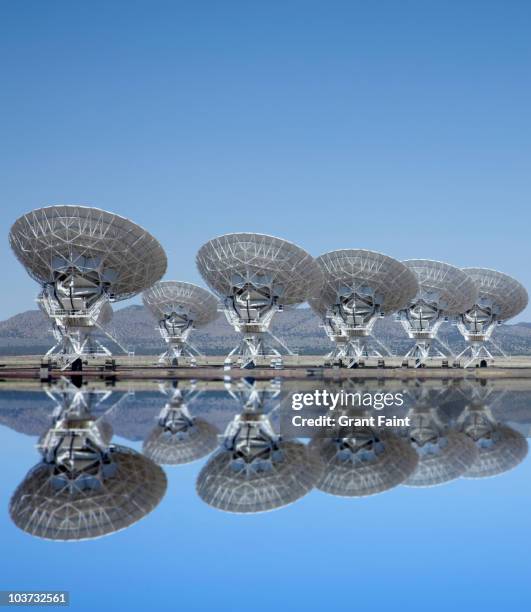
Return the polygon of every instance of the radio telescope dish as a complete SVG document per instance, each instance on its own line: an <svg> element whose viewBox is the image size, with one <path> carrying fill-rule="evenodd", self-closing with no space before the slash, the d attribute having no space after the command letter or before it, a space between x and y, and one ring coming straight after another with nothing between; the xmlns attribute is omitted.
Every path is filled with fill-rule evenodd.
<svg viewBox="0 0 531 612"><path fill-rule="evenodd" d="M272 357L279 366L281 362L280 351L267 345L264 337L268 330L274 313L286 307L302 303L318 292L322 283L322 274L314 259L303 249L287 241L267 235L248 233L234 233L211 239L199 249L196 260L199 271L206 283L221 299L226 318L235 330L243 335L242 341L227 358L226 365L230 366L233 356L237 355L241 367L254 367L259 358ZM288 350L278 339L273 338Z"/></svg>
<svg viewBox="0 0 531 612"><path fill-rule="evenodd" d="M415 346L406 354L405 359L414 358L416 367L423 366L430 357L430 351L433 347L433 343L436 339L446 351L437 350L435 355L444 358L451 354L450 349L437 338L437 333L441 324L447 317L456 316L466 311L474 304L478 293L477 288L471 278L460 269L445 263L431 260L408 260L403 262L417 277L419 288L418 293L406 307L400 310L399 317L409 337L415 340Z"/></svg>
<svg viewBox="0 0 531 612"><path fill-rule="evenodd" d="M468 344L467 348L456 358L460 359L469 353L469 359L465 362L464 367L476 364L485 365L494 359L486 345L491 339L492 334L497 324L501 323L519 314L528 305L528 293L521 283L509 276L494 270L478 268L464 268L463 271L471 277L478 290L478 296L476 302L465 312L458 317L458 328Z"/></svg>
<svg viewBox="0 0 531 612"><path fill-rule="evenodd" d="M212 293L194 284L180 281L160 281L143 293L143 304L153 315L158 320L160 334L168 345L168 349L159 357L159 362L173 365L177 365L181 356L185 354L191 357L192 364L195 365L195 356L200 353L188 340L189 336L193 329L203 327L217 318L218 314L217 308L218 300Z"/></svg>
<svg viewBox="0 0 531 612"><path fill-rule="evenodd" d="M321 291L309 300L310 305L317 314L323 318L325 328L331 340L336 343L336 348L329 356L333 362L351 367L358 365L363 357L370 357L367 349L368 341L377 318L393 313L409 304L419 290L415 274L402 263L392 258L377 252L357 249L345 249L322 254L316 260L323 273L324 281ZM382 353L375 351L374 356L382 358Z"/></svg>
<svg viewBox="0 0 531 612"><path fill-rule="evenodd" d="M477 450L471 440L459 432L448 430L442 435L420 445L413 440L413 444L419 454L419 461L417 469L405 482L405 486L418 487L426 487L440 485L461 477L473 464L477 459Z"/></svg>
<svg viewBox="0 0 531 612"><path fill-rule="evenodd" d="M417 452L404 440L386 431L375 431L369 428L359 428L346 438L330 436L331 432L322 432L313 439L310 446L324 466L324 471L316 486L319 490L332 495L350 497L358 497L374 495L390 489L404 482L416 469L418 462Z"/></svg>
<svg viewBox="0 0 531 612"><path fill-rule="evenodd" d="M34 536L52 540L82 540L100 537L128 527L142 518L157 506L166 492L167 480L161 468L145 457L126 447L114 446L108 456L108 464L93 469L89 466L74 475L65 473L52 464L42 463L33 468L15 492L11 500L9 510L13 522L21 529Z"/></svg>
<svg viewBox="0 0 531 612"><path fill-rule="evenodd" d="M478 457L463 476L467 478L482 478L495 476L510 470L522 462L528 453L528 444L526 439L522 434L508 426L498 422L493 415L488 405L484 404L482 399L476 391L470 402L458 418L459 429L474 442L478 451Z"/></svg>
<svg viewBox="0 0 531 612"><path fill-rule="evenodd" d="M245 460L240 460L227 450L215 455L209 460L199 475L197 483L197 493L208 505L223 511L237 513L255 513L273 510L287 505L296 501L308 493L315 486L315 466L311 465L306 447L298 442L288 441L279 444L279 448L254 466L247 464Z"/></svg>
<svg viewBox="0 0 531 612"><path fill-rule="evenodd" d="M189 463L197 460L213 452L218 447L218 429L206 420L192 416L186 404L180 397L166 404L160 413L157 424L144 442L143 453L157 464L166 465L176 465Z"/></svg>
<svg viewBox="0 0 531 612"><path fill-rule="evenodd" d="M308 450L306 446L296 441L283 441L275 434L267 417L261 413L245 412L233 420L225 432L223 446L208 461L199 474L196 487L199 496L209 505L220 510L237 513L254 513L268 511L290 504L308 493L314 487L322 469Z"/></svg>
<svg viewBox="0 0 531 612"><path fill-rule="evenodd" d="M80 364L83 357L110 355L110 352L93 339L91 333L98 327L102 332L102 313L108 302L126 299L148 288L164 274L167 264L166 255L157 240L145 230L128 219L96 208L74 205L59 205L34 210L20 217L11 228L9 238L12 249L31 277L41 285L42 289L39 299L41 306L53 322L55 331L62 341L48 352L56 354L65 367L73 363Z"/></svg>
<svg viewBox="0 0 531 612"><path fill-rule="evenodd" d="M499 424L488 435L475 441L478 448L478 458L464 474L464 478L483 478L496 476L506 472L514 468L524 460L528 452L528 444L526 438L519 432L505 425Z"/></svg>

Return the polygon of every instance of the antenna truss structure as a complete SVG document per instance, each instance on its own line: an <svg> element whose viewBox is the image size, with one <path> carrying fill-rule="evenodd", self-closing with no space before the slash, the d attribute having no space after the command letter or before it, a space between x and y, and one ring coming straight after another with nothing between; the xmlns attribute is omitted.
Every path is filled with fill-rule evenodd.
<svg viewBox="0 0 531 612"><path fill-rule="evenodd" d="M196 356L202 355L188 339L193 330L204 326L216 319L218 315L218 300L212 293L194 284L180 281L160 281L144 292L142 298L145 306L157 320L160 333L167 345L167 349L159 358L159 363L173 366L177 366L183 356L189 357L191 365L196 365Z"/></svg>
<svg viewBox="0 0 531 612"><path fill-rule="evenodd" d="M82 359L112 354L94 336L95 332L101 332L126 351L105 328L112 316L111 302L127 299L152 285L165 273L167 263L166 256L158 241L145 230L126 218L96 208L73 205L60 205L34 210L20 217L10 229L9 240L14 253L30 275L42 287L37 303L52 321L56 344L46 355L56 359L64 370L71 365L75 369L82 369Z"/></svg>
<svg viewBox="0 0 531 612"><path fill-rule="evenodd" d="M242 335L242 341L231 351L226 360L226 367L230 368L234 359L241 368L252 368L262 359L269 359L272 365L281 367L282 360L279 348L291 355L289 348L269 331L269 327L275 313L285 308L302 303L319 290L322 283L322 273L314 259L303 249L287 241L267 235L251 233L234 233L211 239L198 250L196 261L200 274L211 289L220 297L222 309L228 321L237 332Z"/></svg>
<svg viewBox="0 0 531 612"><path fill-rule="evenodd" d="M469 367L473 365L488 365L494 358L488 347L489 342L505 357L504 351L492 340L492 335L496 326L518 315L528 305L528 294L523 285L513 278L498 271L481 268L464 268L463 270L475 283L478 293L477 299L473 306L457 317L457 327L469 345L455 358L459 360L464 359L464 367Z"/></svg>
<svg viewBox="0 0 531 612"><path fill-rule="evenodd" d="M415 340L415 344L405 356L406 360L413 359L416 367L423 367L430 357L436 356L445 358L452 354L450 348L437 337L438 330L443 321L467 311L476 301L478 292L472 278L458 268L442 262L422 259L418 260L408 260L403 262L417 277L419 291L406 307L399 311L398 317L410 339ZM434 346L435 339L443 347L443 352Z"/></svg>
<svg viewBox="0 0 531 612"><path fill-rule="evenodd" d="M309 300L311 307L322 318L324 327L329 337L335 344L335 348L328 357L332 363L349 368L357 367L364 364L364 358L375 357L380 358L391 353L382 343L372 336L373 327L378 318L391 314L403 308L411 301L418 291L418 284L415 274L404 264L392 258L377 252L357 249L346 249L326 253L315 259L323 273L324 281L321 291ZM369 342L371 338L378 344L383 353L373 347L370 353Z"/></svg>

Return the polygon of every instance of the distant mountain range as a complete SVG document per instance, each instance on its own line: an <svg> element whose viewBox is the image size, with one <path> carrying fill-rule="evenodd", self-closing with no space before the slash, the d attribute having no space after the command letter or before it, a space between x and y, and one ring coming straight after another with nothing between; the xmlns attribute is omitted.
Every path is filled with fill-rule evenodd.
<svg viewBox="0 0 531 612"><path fill-rule="evenodd" d="M29 310L0 322L0 355L43 354L53 343L50 321L38 310ZM316 315L308 308L298 308L278 313L273 320L272 332L279 337L293 350L305 354L324 354L332 348ZM143 306L135 305L116 310L109 329L124 346L138 354L154 354L162 351L163 344L158 331L156 322ZM238 337L221 314L217 320L194 333L191 339L198 349L208 354L226 354L238 343ZM531 322L511 325L503 325L496 329L494 339L509 354L531 355ZM375 326L375 336L397 354L403 354L412 345L399 322L389 319L380 319ZM456 327L446 322L441 328L440 337L458 353L465 345Z"/></svg>

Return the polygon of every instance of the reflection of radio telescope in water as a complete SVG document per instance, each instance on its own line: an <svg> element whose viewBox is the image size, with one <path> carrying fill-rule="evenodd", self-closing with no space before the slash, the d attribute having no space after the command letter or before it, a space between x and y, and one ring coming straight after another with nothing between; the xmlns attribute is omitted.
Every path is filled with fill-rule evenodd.
<svg viewBox="0 0 531 612"><path fill-rule="evenodd" d="M180 281L160 281L143 293L143 302L157 320L161 335L168 345L167 351L160 356L159 362L171 365L176 365L183 354L192 358L192 364L196 363L194 357L200 353L188 340L190 334L193 330L204 326L217 318L217 298L208 291L194 284Z"/></svg>
<svg viewBox="0 0 531 612"><path fill-rule="evenodd" d="M77 400L67 406L64 413L58 416L56 423L40 440L39 449L42 455L42 461L31 469L11 498L9 510L12 520L18 527L34 536L55 540L79 540L99 537L125 528L138 521L156 507L165 493L167 484L164 472L151 460L128 448L109 444L112 433L109 424L101 420L95 421L86 411L87 404Z"/></svg>
<svg viewBox="0 0 531 612"><path fill-rule="evenodd" d="M29 273L42 287L39 299L40 306L53 322L55 335L60 340L47 354L56 356L64 369L72 364L75 369L80 369L83 357L109 356L111 352L93 337L93 332L98 331L108 334L104 327L110 316L110 302L126 299L148 288L164 274L167 262L163 249L153 236L130 220L96 208L81 206L61 205L34 210L19 218L12 227L8 238L14 253Z"/></svg>
<svg viewBox="0 0 531 612"><path fill-rule="evenodd" d="M464 474L476 461L478 454L474 443L462 433L449 428L439 417L436 409L425 406L418 406L411 409L408 414L411 424L407 431L408 438L413 448L417 451L419 458L418 467L404 484L413 487L425 487L443 484L458 478Z"/></svg>
<svg viewBox="0 0 531 612"><path fill-rule="evenodd" d="M414 358L416 367L423 366L430 357L430 352L435 348L432 343L436 340L442 345L446 352L439 350L434 351L436 355L443 358L447 357L452 351L437 338L437 333L441 324L446 318L459 315L469 309L474 303L477 298L477 289L472 279L460 269L442 262L427 260L408 260L403 262L417 277L419 288L417 295L413 298L407 306L400 311L399 317L409 337L415 340L415 346L406 354L405 359Z"/></svg>
<svg viewBox="0 0 531 612"><path fill-rule="evenodd" d="M241 343L227 357L227 365L231 364L231 357L236 356L241 367L253 367L260 358L272 358L276 364L281 365L280 351L268 342L269 335L283 348L289 351L278 339L273 337L269 329L274 313L286 307L296 305L306 301L308 297L317 293L322 283L322 274L319 267L308 253L296 245L281 239L266 235L250 233L234 233L211 239L198 250L196 261L199 271L210 288L220 297L227 320L242 337Z"/></svg>
<svg viewBox="0 0 531 612"><path fill-rule="evenodd" d="M415 274L401 262L380 253L357 249L345 249L322 254L316 260L324 275L324 283L321 291L310 299L310 304L316 313L322 317L327 334L336 345L336 349L329 356L332 362L349 367L357 367L364 357L374 356L380 358L384 356L378 351L373 351L374 355L368 353L368 341L375 323L379 317L391 314L405 307L411 301L418 291L418 285ZM390 352L383 347L386 353Z"/></svg>
<svg viewBox="0 0 531 612"><path fill-rule="evenodd" d="M204 419L192 416L183 396L179 390L175 389L171 401L166 404L159 415L157 423L144 442L143 447L143 453L157 464L166 465L176 465L189 463L197 460L209 454L218 447L218 429L213 425Z"/></svg>
<svg viewBox="0 0 531 612"><path fill-rule="evenodd" d="M467 357L464 367L476 364L487 365L494 358L486 346L489 341L493 344L491 337L496 325L506 321L519 314L528 305L528 293L521 283L509 276L494 270L479 268L466 268L462 270L471 277L478 290L478 296L474 304L465 312L458 317L458 328L469 345L456 359ZM494 345L502 353L501 349Z"/></svg>
<svg viewBox="0 0 531 612"><path fill-rule="evenodd" d="M475 443L478 453L477 459L464 474L464 478L482 478L495 476L511 470L522 462L528 454L528 443L525 437L519 432L497 421L488 406L480 402L471 401L459 417L458 422L460 430L465 434Z"/></svg>
<svg viewBox="0 0 531 612"><path fill-rule="evenodd" d="M310 447L324 467L323 473L316 486L320 490L333 495L351 497L369 496L386 491L404 482L416 469L418 462L417 454L406 441L389 432L377 430L367 427L349 428L348 436L338 430L336 435L331 431L324 431L313 438Z"/></svg>
<svg viewBox="0 0 531 612"><path fill-rule="evenodd" d="M320 473L320 466L308 451L305 445L296 441L283 441L274 432L266 415L249 412L244 412L233 420L225 432L223 445L208 461L199 474L196 487L199 496L209 505L220 510L237 513L254 513L272 510L289 504L304 496L313 488Z"/></svg>

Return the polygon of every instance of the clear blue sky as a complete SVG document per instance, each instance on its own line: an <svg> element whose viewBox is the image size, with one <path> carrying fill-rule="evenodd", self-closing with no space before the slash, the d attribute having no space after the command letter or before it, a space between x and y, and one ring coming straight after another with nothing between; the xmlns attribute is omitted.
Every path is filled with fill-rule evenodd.
<svg viewBox="0 0 531 612"><path fill-rule="evenodd" d="M361 247L378 250L401 259L421 257L444 260L454 264L493 267L514 275L531 289L530 245L531 155L531 3L524 1L424 1L336 2L291 1L199 2L157 1L67 2L51 1L2 2L0 10L1 84L1 253L9 291L2 292L0 319L32 307L37 288L8 250L7 235L13 219L33 208L56 203L87 203L126 215L152 231L166 248L169 259L168 278L199 281L193 260L199 245L216 234L245 230L276 234L299 243L315 254L336 248ZM531 321L530 309L522 317Z"/></svg>

